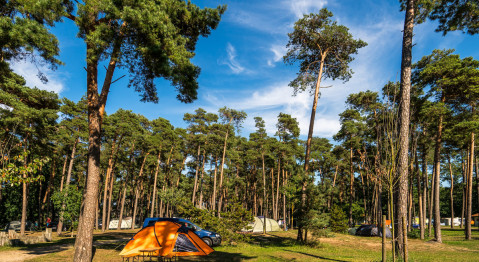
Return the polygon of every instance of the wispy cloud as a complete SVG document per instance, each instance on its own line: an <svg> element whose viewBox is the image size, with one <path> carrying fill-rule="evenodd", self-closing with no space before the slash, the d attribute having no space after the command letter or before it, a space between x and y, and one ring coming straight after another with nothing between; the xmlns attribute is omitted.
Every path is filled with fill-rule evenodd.
<svg viewBox="0 0 479 262"><path fill-rule="evenodd" d="M273 54L273 57L267 61L268 66L275 66L275 63L281 61L283 57L287 51L286 47L283 45L272 45L270 49L270 50Z"/></svg>
<svg viewBox="0 0 479 262"><path fill-rule="evenodd" d="M313 99L308 92L298 94L297 96L293 96L293 88L289 87L286 82L281 82L261 89L239 99L232 97L226 97L219 94L209 94L206 98L211 106L208 110L213 111L222 106L227 105L232 108L247 111L248 117L244 126L246 132L254 132L254 117L259 116L265 120L267 132L272 136L276 131L277 116L281 112L286 113L291 115L298 120L302 136L307 135L309 126L311 107ZM323 105L319 105L316 116L316 121L314 133L315 136L330 137L339 130L339 124L337 116L329 114L327 108Z"/></svg>
<svg viewBox="0 0 479 262"><path fill-rule="evenodd" d="M36 87L43 90L52 91L59 94L64 90L64 86L63 82L59 76L59 75L54 72L46 67L42 66L38 66L38 67L31 63L24 61L19 61L11 64L11 66L14 72L22 76L26 81L26 85L30 87ZM38 76L39 69L47 78L49 82L43 83Z"/></svg>
<svg viewBox="0 0 479 262"><path fill-rule="evenodd" d="M226 50L227 54L227 59L225 59L220 63L228 66L234 74L238 74L243 72L246 70L245 69L236 59L237 55L236 50L233 45L232 45L229 43L228 42Z"/></svg>
<svg viewBox="0 0 479 262"><path fill-rule="evenodd" d="M327 4L327 0L289 0L284 4L289 5L291 11L296 17L297 18L302 18L304 14L307 14L312 12L316 12L322 8Z"/></svg>

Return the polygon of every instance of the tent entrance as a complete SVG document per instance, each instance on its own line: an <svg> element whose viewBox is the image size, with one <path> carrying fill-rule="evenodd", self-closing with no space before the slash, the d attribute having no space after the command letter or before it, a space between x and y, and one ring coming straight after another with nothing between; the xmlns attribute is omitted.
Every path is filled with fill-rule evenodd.
<svg viewBox="0 0 479 262"><path fill-rule="evenodd" d="M187 236L181 233L179 233L174 247L174 252L198 252L198 250L194 244L189 240Z"/></svg>

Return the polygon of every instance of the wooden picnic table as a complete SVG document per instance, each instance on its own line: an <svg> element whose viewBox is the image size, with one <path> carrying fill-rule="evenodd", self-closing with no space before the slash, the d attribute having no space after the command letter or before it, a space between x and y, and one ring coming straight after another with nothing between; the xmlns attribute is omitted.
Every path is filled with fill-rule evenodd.
<svg viewBox="0 0 479 262"><path fill-rule="evenodd" d="M140 254L141 252L142 254L143 261L145 261L145 257L147 257L150 259L147 261L152 261L153 256L154 258L154 253L160 249L159 247L153 247L155 248L151 248L140 250L139 249Z"/></svg>

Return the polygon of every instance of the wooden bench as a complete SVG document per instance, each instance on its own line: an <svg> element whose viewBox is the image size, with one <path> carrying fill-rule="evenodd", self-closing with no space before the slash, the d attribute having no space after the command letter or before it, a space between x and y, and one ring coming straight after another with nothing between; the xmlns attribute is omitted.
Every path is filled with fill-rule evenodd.
<svg viewBox="0 0 479 262"><path fill-rule="evenodd" d="M135 262L135 258L137 262L138 260L139 262L139 256L135 255L124 255L126 256L122 256L122 261L125 262L125 261L128 262Z"/></svg>
<svg viewBox="0 0 479 262"><path fill-rule="evenodd" d="M178 258L176 254L173 254L173 252L170 252L170 253L164 256L158 257L161 258L163 262L164 261L166 262L166 261L170 262L174 261L178 261Z"/></svg>
<svg viewBox="0 0 479 262"><path fill-rule="evenodd" d="M153 256L155 255L153 254L161 248L154 247L156 248L151 248L140 250L138 251L143 254L141 255L144 262L146 256L149 260L147 261L152 261L152 258L157 256Z"/></svg>

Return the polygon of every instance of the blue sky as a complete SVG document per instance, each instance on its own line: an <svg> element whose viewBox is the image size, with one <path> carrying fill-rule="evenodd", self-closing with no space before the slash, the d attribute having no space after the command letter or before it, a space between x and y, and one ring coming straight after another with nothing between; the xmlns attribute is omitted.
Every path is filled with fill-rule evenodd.
<svg viewBox="0 0 479 262"><path fill-rule="evenodd" d="M187 127L183 120L183 114L201 107L210 112L216 112L221 107L225 106L247 112L248 118L243 125L242 136L254 131L254 116L262 116L266 122L268 133L273 136L278 113L282 112L290 114L299 120L302 138L306 136L311 112L312 98L309 93L301 93L294 97L288 83L295 78L298 68L283 64L282 57L286 51L287 33L292 31L293 23L307 13L316 12L325 7L332 11L336 20L349 28L354 37L366 41L368 46L360 50L351 66L355 73L349 82L324 80L322 86L333 86L322 90L315 121L314 135L330 138L339 130L339 115L345 108L345 100L349 94L367 90L379 91L386 82L399 80L404 13L399 11L399 1L395 0L295 0L265 0L261 1L242 0L206 1L192 1L201 6L214 7L221 4L227 4L228 8L218 27L210 36L199 40L193 62L202 69L199 79L198 100L191 104L184 104L176 100L175 89L162 79L156 81L160 100L158 104L140 102L140 96L127 86L129 77L125 77L112 85L106 108L110 114L121 108L145 115L151 120L160 117L170 120L174 126ZM53 27L52 32L59 38L61 53L59 59L66 64L55 71L44 69L50 81L44 86L36 76L37 69L31 64L18 62L12 66L16 72L25 77L28 85L57 92L61 96L77 101L86 93L85 46L82 40L76 37L77 29L70 20ZM456 32L450 33L445 37L433 31L437 26L433 21L415 26L413 57L414 62L436 49L452 48L463 57L471 56L479 60L479 36L471 36ZM127 72L116 70L114 80ZM103 79L105 71L101 65L99 79Z"/></svg>

